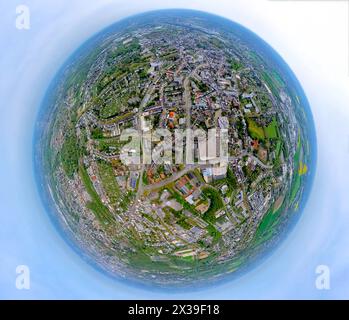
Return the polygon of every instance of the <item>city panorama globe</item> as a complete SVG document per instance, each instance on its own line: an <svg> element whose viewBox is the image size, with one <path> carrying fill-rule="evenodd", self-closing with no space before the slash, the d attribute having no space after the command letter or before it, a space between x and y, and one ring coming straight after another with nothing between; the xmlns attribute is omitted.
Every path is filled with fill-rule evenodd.
<svg viewBox="0 0 349 320"><path fill-rule="evenodd" d="M316 143L312 116L304 93L293 73L276 52L258 37L243 27L225 19L201 12L182 10L168 10L147 13L129 18L115 24L93 37L71 56L58 73L49 88L40 110L35 133L34 156L37 181L46 209L62 235L81 256L99 269L116 278L156 286L173 287L207 285L243 273L273 250L298 220L310 191L315 169Z"/></svg>

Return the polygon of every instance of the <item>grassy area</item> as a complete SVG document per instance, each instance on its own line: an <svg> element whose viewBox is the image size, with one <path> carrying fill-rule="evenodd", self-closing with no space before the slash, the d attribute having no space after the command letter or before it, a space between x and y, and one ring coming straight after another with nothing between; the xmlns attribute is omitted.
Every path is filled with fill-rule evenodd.
<svg viewBox="0 0 349 320"><path fill-rule="evenodd" d="M257 139L263 141L265 140L265 133L263 127L258 126L258 125L255 121L251 119L247 119L248 125L248 130L250 135L253 139Z"/></svg>
<svg viewBox="0 0 349 320"><path fill-rule="evenodd" d="M243 68L243 64L236 60L235 60L231 62L231 66L234 71L238 71L242 69Z"/></svg>
<svg viewBox="0 0 349 320"><path fill-rule="evenodd" d="M96 128L92 130L91 133L91 137L94 139L102 139L104 136L102 129L98 128Z"/></svg>
<svg viewBox="0 0 349 320"><path fill-rule="evenodd" d="M106 125L120 122L132 117L133 115L133 113L131 112L127 112L129 113L126 113L117 117L110 119L102 123L106 124Z"/></svg>
<svg viewBox="0 0 349 320"><path fill-rule="evenodd" d="M279 74L274 70L272 72L272 77L275 82L277 86L278 87L280 88L285 86L285 84L283 80Z"/></svg>
<svg viewBox="0 0 349 320"><path fill-rule="evenodd" d="M210 38L209 42L215 47L219 49L223 49L225 45L224 44L222 41L216 38L212 38L214 37Z"/></svg>
<svg viewBox="0 0 349 320"><path fill-rule="evenodd" d="M155 221L153 217L147 214L143 213L142 216L146 218L148 220L153 223L155 223Z"/></svg>
<svg viewBox="0 0 349 320"><path fill-rule="evenodd" d="M272 225L278 216L278 215L273 213L273 210L269 210L265 215L262 220L257 230L256 234L257 236L262 235L269 231L269 229Z"/></svg>
<svg viewBox="0 0 349 320"><path fill-rule="evenodd" d="M73 131L69 131L66 137L60 153L60 157L63 168L66 174L69 178L73 178L74 173L78 171L79 161L79 151L77 139L74 131L72 130Z"/></svg>
<svg viewBox="0 0 349 320"><path fill-rule="evenodd" d="M121 110L122 106L127 105L127 102L130 97L129 96L125 96L116 100L109 104L107 104L101 108L99 115L101 119L108 119L113 117L119 114Z"/></svg>
<svg viewBox="0 0 349 320"><path fill-rule="evenodd" d="M273 120L265 129L264 127L265 135L268 139L277 139L278 137L278 124L275 118L273 118Z"/></svg>
<svg viewBox="0 0 349 320"><path fill-rule="evenodd" d="M281 140L278 140L275 150L276 158L279 158L281 154L282 146L283 144Z"/></svg>
<svg viewBox="0 0 349 320"><path fill-rule="evenodd" d="M218 242L222 235L214 226L210 225L208 225L206 229L208 231L209 235L213 237L213 243L214 243Z"/></svg>
<svg viewBox="0 0 349 320"><path fill-rule="evenodd" d="M118 57L123 56L127 54L130 54L130 52L137 52L141 50L141 47L138 40L137 39L133 39L132 41L127 44L122 44L117 47L116 50L114 50L110 56L110 58L114 59Z"/></svg>
<svg viewBox="0 0 349 320"><path fill-rule="evenodd" d="M140 73L139 77L142 78L146 77L146 72L144 69L147 67L148 61L141 53L141 47L138 40L133 40L131 43L119 45L114 52L108 55L107 62L108 68L104 74L102 79L97 83L96 88L96 94L99 95L108 85L114 81L117 81L121 79L126 75L134 73L137 69ZM105 115L110 114L107 109L103 113ZM115 59L119 60L115 63Z"/></svg>
<svg viewBox="0 0 349 320"><path fill-rule="evenodd" d="M300 135L299 133L297 144L297 150L294 157L294 163L295 169L298 169L300 161L301 149L301 144Z"/></svg>
<svg viewBox="0 0 349 320"><path fill-rule="evenodd" d="M97 47L89 54L86 56L85 54L85 58L75 59L74 68L69 76L64 83L64 88L63 86L62 92L66 92L70 88L74 87L80 89L75 91L78 93L76 94L80 93L81 84L84 82L91 67L93 63L95 63L96 59L100 53L103 49L101 47Z"/></svg>
<svg viewBox="0 0 349 320"><path fill-rule="evenodd" d="M265 63L265 62L256 52L250 51L248 53L250 57L253 61L255 64L260 65Z"/></svg>
<svg viewBox="0 0 349 320"><path fill-rule="evenodd" d="M166 213L172 214L176 219L176 223L184 229L186 230L190 230L192 227L192 226L188 221L187 217L184 215L182 211L175 211L175 210L171 208L167 208ZM166 220L171 221L171 218L169 217L166 218L168 219Z"/></svg>
<svg viewBox="0 0 349 320"><path fill-rule="evenodd" d="M233 172L229 166L228 167L227 172L227 176L226 181L228 185L230 190L233 191L237 189L238 183L236 178Z"/></svg>
<svg viewBox="0 0 349 320"><path fill-rule="evenodd" d="M167 272L170 268L169 264L161 261L153 262L147 254L143 252L138 248L135 252L130 252L127 257L129 261L130 265L131 265L136 268L145 269L149 270L150 271L160 271Z"/></svg>
<svg viewBox="0 0 349 320"><path fill-rule="evenodd" d="M265 241L271 238L273 235L274 226L278 223L280 216L285 209L288 201L283 201L283 203L274 213L274 208L272 208L266 213L258 227L255 237L255 241L254 245L256 246ZM289 194L289 201L292 203L296 197L299 190L301 186L302 179L298 172L297 167L298 169L300 164L301 148L301 142L299 136L297 146L297 150L294 157L295 175L292 182L291 190ZM276 149L276 153L278 157L282 149L282 142L278 142Z"/></svg>
<svg viewBox="0 0 349 320"><path fill-rule="evenodd" d="M301 151L301 147L302 147L300 138L300 134L299 133L297 144L297 150L294 157L295 176L294 176L291 189L291 193L290 198L291 202L294 200L301 186L302 177L299 175L299 169L301 162L300 163Z"/></svg>
<svg viewBox="0 0 349 320"><path fill-rule="evenodd" d="M112 166L103 161L99 161L97 162L99 174L101 179L102 185L112 205L114 205L121 197L121 195L119 187L117 183L115 175L113 171Z"/></svg>
<svg viewBox="0 0 349 320"><path fill-rule="evenodd" d="M88 203L87 207L91 210L92 210L96 217L102 224L107 225L112 223L115 221L114 218L108 209L105 207L96 191L95 190L87 172L84 166L80 164L79 169L79 173L86 190L90 196L92 200Z"/></svg>
<svg viewBox="0 0 349 320"><path fill-rule="evenodd" d="M200 171L200 169L195 169L193 172L194 174L201 183L204 184L205 182L203 177Z"/></svg>
<svg viewBox="0 0 349 320"><path fill-rule="evenodd" d="M194 262L195 260L194 256L188 256L186 257L181 257L181 259L183 259L185 261L190 262Z"/></svg>
<svg viewBox="0 0 349 320"><path fill-rule="evenodd" d="M95 142L99 143L97 145L97 147L100 152L104 152L109 154L112 153L120 153L121 150L123 146L127 144L127 142L121 141L116 138L105 138L103 139L99 139Z"/></svg>
<svg viewBox="0 0 349 320"><path fill-rule="evenodd" d="M142 179L144 185L149 185L149 182L147 172L144 172Z"/></svg>
<svg viewBox="0 0 349 320"><path fill-rule="evenodd" d="M291 194L290 198L291 202L294 200L301 186L301 182L302 180L301 176L297 172L293 182L292 185Z"/></svg>
<svg viewBox="0 0 349 320"><path fill-rule="evenodd" d="M208 84L206 84L201 81L199 81L193 78L194 79L192 79L201 92L207 92L209 89L210 88L206 85Z"/></svg>
<svg viewBox="0 0 349 320"><path fill-rule="evenodd" d="M260 241L268 239L272 236L273 232L273 228L277 223L281 213L282 213L285 207L284 203L278 210L274 212L274 208L272 208L266 213L258 227L258 228L255 235L256 241Z"/></svg>
<svg viewBox="0 0 349 320"><path fill-rule="evenodd" d="M266 139L277 139L278 137L278 124L276 119L274 117L272 122L266 127L259 126L253 119L249 118L247 120L248 126L248 130L250 135L253 139L257 139L261 141L263 141Z"/></svg>
<svg viewBox="0 0 349 320"><path fill-rule="evenodd" d="M185 218L182 218L176 221L178 222L175 222L185 230L190 230L192 227L187 221Z"/></svg>
<svg viewBox="0 0 349 320"><path fill-rule="evenodd" d="M279 94L279 90L278 83L275 81L274 81L273 77L268 74L269 73L263 72L262 76L264 80L274 96L275 97L277 97Z"/></svg>
<svg viewBox="0 0 349 320"><path fill-rule="evenodd" d="M216 221L215 214L216 212L224 207L224 204L221 197L219 193L220 192L215 189L210 187L207 187L202 190L202 193L206 199L210 199L210 206L208 210L203 216L203 220L204 220L209 223L215 223Z"/></svg>

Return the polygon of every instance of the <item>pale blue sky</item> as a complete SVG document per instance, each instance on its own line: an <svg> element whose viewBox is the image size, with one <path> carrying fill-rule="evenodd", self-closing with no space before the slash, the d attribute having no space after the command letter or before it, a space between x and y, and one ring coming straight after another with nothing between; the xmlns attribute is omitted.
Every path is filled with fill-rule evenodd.
<svg viewBox="0 0 349 320"><path fill-rule="evenodd" d="M76 0L26 1L0 0L0 47L2 51L0 61L0 145L1 149L0 172L1 181L0 188L0 298L18 298L22 299L43 298L93 298L134 299L167 298L196 299L210 298L224 299L247 298L349 298L348 282L349 278L349 206L348 202L349 120L347 28L347 4L307 4L273 3L261 0L249 0L221 1L219 6L213 1L108 0L88 1ZM173 294L136 288L123 283L111 280L91 267L72 251L55 230L43 209L37 193L32 171L32 130L40 102L50 81L65 59L91 35L123 17L136 13L166 7L189 7L220 14L240 23L254 31L268 42L285 58L300 80L310 101L316 124L319 148L317 173L313 190L305 211L295 229L270 258L255 269L237 280L206 290ZM320 291L315 288L315 267L320 264L327 264L331 269L331 291ZM15 29L15 9L17 4L27 4L31 10L31 28L28 32ZM31 289L19 291L15 288L16 266L22 264L29 265L31 272Z"/></svg>

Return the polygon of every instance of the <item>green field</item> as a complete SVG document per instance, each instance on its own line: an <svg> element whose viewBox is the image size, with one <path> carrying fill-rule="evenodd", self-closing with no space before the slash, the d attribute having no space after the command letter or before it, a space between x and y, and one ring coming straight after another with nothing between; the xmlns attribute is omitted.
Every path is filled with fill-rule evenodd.
<svg viewBox="0 0 349 320"><path fill-rule="evenodd" d="M264 141L266 137L265 134L263 127L258 126L258 125L255 121L251 119L247 119L248 125L248 130L250 135L253 139L257 139L263 141Z"/></svg>
<svg viewBox="0 0 349 320"><path fill-rule="evenodd" d="M215 189L210 187L207 187L202 190L202 193L206 199L210 199L210 206L208 210L203 216L203 218L206 222L211 223L215 223L216 220L215 215L216 212L224 207L224 204L219 193L220 192Z"/></svg>
<svg viewBox="0 0 349 320"><path fill-rule="evenodd" d="M236 71L238 71L243 68L243 64L239 61L234 59L231 59L230 64L231 64L231 68Z"/></svg>
<svg viewBox="0 0 349 320"><path fill-rule="evenodd" d="M279 85L278 81L275 81L274 77L270 75L266 72L263 72L262 76L264 80L274 96L275 97L277 97L279 94Z"/></svg>
<svg viewBox="0 0 349 320"><path fill-rule="evenodd" d="M299 174L299 170L301 154L302 149L301 151L302 146L300 138L300 134L299 133L297 144L297 150L294 157L294 163L295 175L292 182L291 192L291 196L290 197L291 202L294 201L295 198L301 186L302 179L300 175Z"/></svg>
<svg viewBox="0 0 349 320"><path fill-rule="evenodd" d="M273 209L270 209L265 215L262 220L257 230L256 236L261 235L262 235L269 231L270 228L277 219L276 219L278 216L278 214L273 212Z"/></svg>
<svg viewBox="0 0 349 320"><path fill-rule="evenodd" d="M75 132L70 132L70 130L65 138L65 139L64 143L60 152L60 159L64 170L66 174L69 178L73 178L74 174L74 173L78 171L79 155L79 151L77 139L75 135Z"/></svg>
<svg viewBox="0 0 349 320"><path fill-rule="evenodd" d="M301 186L302 178L298 173L297 171L296 176L292 184L291 195L290 197L291 201L291 202L295 199L298 192Z"/></svg>
<svg viewBox="0 0 349 320"><path fill-rule="evenodd" d="M277 223L281 213L282 213L285 207L283 204L275 213L272 207L264 216L260 224L259 225L255 235L255 244L258 244L259 242L263 242L267 240L273 235L274 227Z"/></svg>
<svg viewBox="0 0 349 320"><path fill-rule="evenodd" d="M272 72L272 77L278 88L284 87L285 85L285 84L283 80L279 74L280 73L277 73L274 69Z"/></svg>
<svg viewBox="0 0 349 320"><path fill-rule="evenodd" d="M99 173L103 187L112 205L114 205L121 197L121 195L119 187L117 183L115 175L113 171L112 166L103 161L98 161L97 164Z"/></svg>
<svg viewBox="0 0 349 320"><path fill-rule="evenodd" d="M259 126L253 119L249 118L247 120L248 126L248 130L250 135L253 139L257 139L261 141L263 141L267 139L277 139L278 137L278 124L276 119L274 117L272 122L266 127Z"/></svg>
<svg viewBox="0 0 349 320"><path fill-rule="evenodd" d="M277 139L278 137L278 124L275 118L273 118L273 120L265 129L264 127L265 136L269 139Z"/></svg>
<svg viewBox="0 0 349 320"><path fill-rule="evenodd" d="M119 114L125 100L123 99L121 100L112 102L112 103L105 106L101 108L99 115L100 118L103 119L107 119L111 117L113 117Z"/></svg>
<svg viewBox="0 0 349 320"><path fill-rule="evenodd" d="M206 228L209 234L209 235L213 237L213 243L216 243L221 238L222 234L217 230L216 229L214 226L210 225L208 225L207 228Z"/></svg>
<svg viewBox="0 0 349 320"><path fill-rule="evenodd" d="M105 207L96 191L95 191L94 187L84 166L80 165L79 169L79 173L85 187L92 200L88 203L87 207L91 210L92 210L99 222L105 225L112 224L115 220L109 210Z"/></svg>
<svg viewBox="0 0 349 320"><path fill-rule="evenodd" d="M227 176L226 181L229 187L230 191L233 191L237 189L238 183L236 178L231 168L228 166L227 172Z"/></svg>
<svg viewBox="0 0 349 320"><path fill-rule="evenodd" d="M279 140L278 140L275 151L276 157L278 158L280 157L283 143Z"/></svg>

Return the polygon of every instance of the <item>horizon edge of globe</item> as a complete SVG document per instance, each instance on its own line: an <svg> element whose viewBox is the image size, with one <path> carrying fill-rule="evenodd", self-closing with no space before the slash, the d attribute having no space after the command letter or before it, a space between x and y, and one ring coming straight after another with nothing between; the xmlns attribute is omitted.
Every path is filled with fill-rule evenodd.
<svg viewBox="0 0 349 320"><path fill-rule="evenodd" d="M301 213L303 212L313 184L316 165L316 136L313 118L311 112L310 107L304 92L299 82L290 68L277 52L262 39L254 33L243 26L227 19L199 11L173 9L175 10L159 10L138 14L119 21L94 35L80 46L66 61L60 69L50 84L47 90L39 111L36 124L40 123L49 104L46 102L52 98L53 89L61 76L67 65L71 64L83 50L92 45L104 34L112 33L115 28L141 17L169 12L174 14L183 12L195 15L202 15L208 18L211 17L224 20L226 24L240 28L243 32L259 41L265 48L277 60L277 64L281 64L282 68L286 68L286 75L291 78L301 98L306 114L308 134L312 135L310 146L311 151L309 159L311 163L309 171L305 178L306 182L304 184L306 188L305 193L296 214L292 215L292 219L288 222L287 229L281 232L281 239L270 248L261 253L259 257L248 263L239 272L228 275L223 275L221 279L206 282L206 278L200 281L189 283L188 286L194 288L200 288L218 284L227 279L234 279L256 267L263 260L270 256L287 237L290 232L298 221ZM100 266L94 259L86 253L86 250L80 247L70 233L64 229L59 217L55 213L54 202L50 202L50 197L46 197L48 192L44 185L45 181L45 174L39 169L42 168L41 158L39 158L35 151L39 147L40 141L38 134L42 138L40 134L42 128L36 127L34 137L34 157L35 179L40 189L45 192L40 192L40 197L44 203L45 211L49 212L50 219L59 233L72 248L86 261L86 260L97 269L117 280L124 280L128 283L133 283L138 286L143 285L148 288L160 287L166 287L168 290L168 286L147 281L143 282L132 278L121 278ZM181 284L173 290L180 290Z"/></svg>

